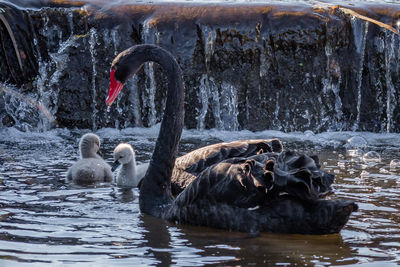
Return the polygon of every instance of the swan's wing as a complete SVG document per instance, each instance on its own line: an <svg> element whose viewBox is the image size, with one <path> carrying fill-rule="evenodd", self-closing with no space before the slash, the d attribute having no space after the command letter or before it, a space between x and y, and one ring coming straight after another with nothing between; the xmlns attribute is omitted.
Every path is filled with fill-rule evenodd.
<svg viewBox="0 0 400 267"><path fill-rule="evenodd" d="M215 164L231 158L243 157L247 157L255 155L258 153L273 152L281 152L283 149L282 143L277 139L271 139L267 140L261 139L256 139L252 140L243 140L226 143L218 143L197 149L183 156L177 158L173 172L171 181L172 183L172 194L177 195L192 182L202 171Z"/></svg>
<svg viewBox="0 0 400 267"><path fill-rule="evenodd" d="M321 170L320 167L318 157L314 156L310 157L306 155L294 153L294 152L287 151L279 154L273 162L271 161L266 162L265 169L274 173L274 187L271 191L271 195L281 194L283 192L299 198L303 200L311 200L324 197L332 192L331 184L334 182L334 175L328 173Z"/></svg>
<svg viewBox="0 0 400 267"><path fill-rule="evenodd" d="M264 172L262 163L254 160L249 161L245 158L233 158L214 165L201 172L197 179L192 182L176 199L174 203L179 207L188 206L202 199L206 199L211 203L225 203L233 206L244 207L252 207L257 205L266 198L266 190L269 181L263 181L260 174Z"/></svg>
<svg viewBox="0 0 400 267"><path fill-rule="evenodd" d="M197 179L186 188L177 198L175 202L179 205L188 205L202 198L214 202L224 203L235 206L250 208L267 203L280 198L289 196L304 201L313 201L322 198L332 190L330 186L333 182L334 176L321 170L316 160L305 155L301 155L291 152L284 152L280 153L265 153L256 155L246 158L234 158L223 161L212 166L201 172Z"/></svg>

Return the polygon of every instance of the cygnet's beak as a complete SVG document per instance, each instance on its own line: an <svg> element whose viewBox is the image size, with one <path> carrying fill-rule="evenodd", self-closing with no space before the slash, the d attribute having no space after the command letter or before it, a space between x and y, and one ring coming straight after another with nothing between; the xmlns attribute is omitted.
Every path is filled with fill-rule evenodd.
<svg viewBox="0 0 400 267"><path fill-rule="evenodd" d="M100 150L100 148L97 152L97 154L103 158L103 154Z"/></svg>
<svg viewBox="0 0 400 267"><path fill-rule="evenodd" d="M118 168L120 164L118 160L115 160L112 165L111 168L111 169L113 172Z"/></svg>

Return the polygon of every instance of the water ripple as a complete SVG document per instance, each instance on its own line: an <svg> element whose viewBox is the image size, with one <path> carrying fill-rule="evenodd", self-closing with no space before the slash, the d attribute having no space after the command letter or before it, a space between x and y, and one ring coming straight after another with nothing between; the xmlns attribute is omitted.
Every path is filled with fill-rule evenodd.
<svg viewBox="0 0 400 267"><path fill-rule="evenodd" d="M105 184L92 187L80 187L69 183L65 180L66 170L77 158L77 142L82 132L78 131L55 130L45 133L22 133L8 128L8 135L0 137L0 260L3 265L26 264L35 266L72 264L80 266L94 265L98 266L121 265L163 265L196 266L208 265L342 265L362 263L376 263L382 265L395 265L400 262L399 250L400 246L400 170L394 167L393 160L398 157L399 147L391 147L387 144L381 146L377 140L385 138L379 136L371 141L370 135L365 135L367 143L358 154L346 152L346 142L351 134L338 135L340 139L334 140L335 146L324 146L325 134L305 137L323 140L317 146L312 142L302 142L303 134L279 134L287 147L300 151L319 154L324 169L336 174L335 194L332 198L354 199L359 205L359 211L354 213L340 234L320 236L282 235L265 233L255 238L246 234L193 226L175 224L141 214L138 205L138 190L122 190L112 185ZM99 131L106 159L111 160L112 150L120 142L130 142L138 151L138 162L149 161L158 129L137 129L113 130L111 136L106 128ZM203 145L233 139L272 137L276 132L251 133L237 132L231 133L211 131L186 131L180 147L181 154ZM379 162L364 162L360 157L369 151L377 151L381 157Z"/></svg>

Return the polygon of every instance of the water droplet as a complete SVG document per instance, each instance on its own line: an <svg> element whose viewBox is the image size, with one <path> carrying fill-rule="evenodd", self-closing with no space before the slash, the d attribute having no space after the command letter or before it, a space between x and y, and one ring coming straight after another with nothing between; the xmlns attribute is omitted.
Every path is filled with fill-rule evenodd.
<svg viewBox="0 0 400 267"><path fill-rule="evenodd" d="M375 151L371 151L367 152L363 157L363 160L366 162L379 162L381 161L381 157L379 153Z"/></svg>
<svg viewBox="0 0 400 267"><path fill-rule="evenodd" d="M385 174L390 172L388 170L384 168L380 168L379 171L380 173L384 173Z"/></svg>
<svg viewBox="0 0 400 267"><path fill-rule="evenodd" d="M315 134L314 132L310 130L305 130L307 131L304 131L305 136L311 137L316 135Z"/></svg>
<svg viewBox="0 0 400 267"><path fill-rule="evenodd" d="M392 161L391 159L390 165L390 169L393 169L400 168L400 160L398 159L393 159Z"/></svg>
<svg viewBox="0 0 400 267"><path fill-rule="evenodd" d="M359 136L354 136L347 140L347 144L346 144L348 148L365 148L368 144L367 140L363 137Z"/></svg>

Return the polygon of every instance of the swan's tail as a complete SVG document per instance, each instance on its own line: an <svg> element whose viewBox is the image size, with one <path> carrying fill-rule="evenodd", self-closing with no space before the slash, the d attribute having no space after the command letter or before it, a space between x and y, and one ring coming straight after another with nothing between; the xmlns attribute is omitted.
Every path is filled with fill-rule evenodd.
<svg viewBox="0 0 400 267"><path fill-rule="evenodd" d="M310 214L312 219L311 223L314 227L313 232L315 234L325 234L338 233L344 226L347 222L351 213L358 210L358 205L350 200L322 200L317 206L315 210Z"/></svg>

